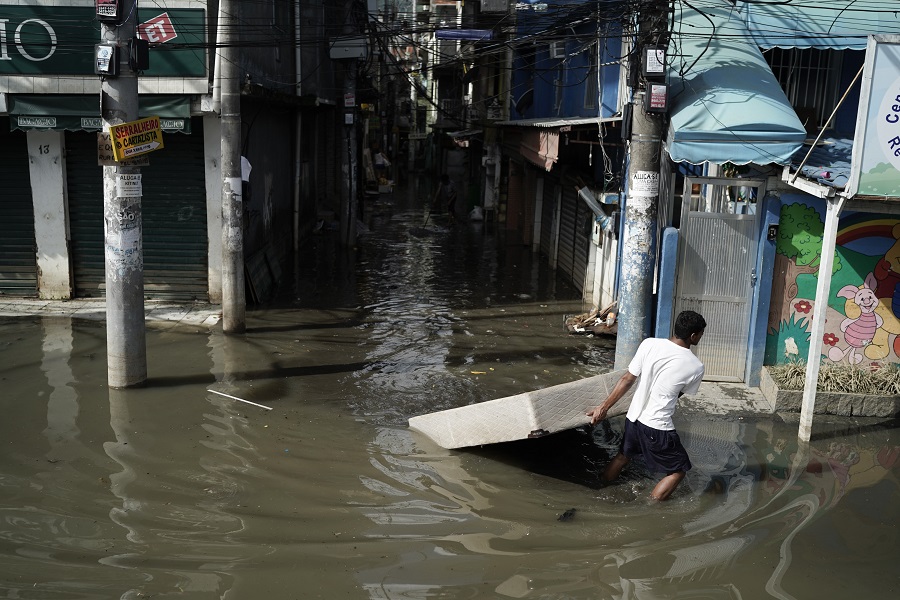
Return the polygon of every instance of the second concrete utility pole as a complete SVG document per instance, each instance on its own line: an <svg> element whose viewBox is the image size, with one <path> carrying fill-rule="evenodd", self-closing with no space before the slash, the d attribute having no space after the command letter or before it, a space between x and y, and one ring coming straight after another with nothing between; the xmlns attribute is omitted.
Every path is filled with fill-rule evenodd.
<svg viewBox="0 0 900 600"><path fill-rule="evenodd" d="M221 35L217 43L221 55L219 77L221 93L221 152L223 183L222 194L222 216L223 220L222 245L223 249L222 284L222 299L223 329L225 333L243 333L246 329L246 300L244 270L243 210L241 167L241 126L240 73L237 41L238 35L237 3L227 0L221 0L221 18L224 22L219 27Z"/></svg>

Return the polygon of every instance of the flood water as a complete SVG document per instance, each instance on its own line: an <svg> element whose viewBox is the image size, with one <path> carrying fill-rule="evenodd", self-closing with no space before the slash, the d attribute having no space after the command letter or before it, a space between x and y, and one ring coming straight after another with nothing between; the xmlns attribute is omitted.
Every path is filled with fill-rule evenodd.
<svg viewBox="0 0 900 600"><path fill-rule="evenodd" d="M613 360L612 341L566 334L563 319L586 309L572 288L559 281L531 252L480 223L451 227L422 208L423 191L410 190L365 207L368 228L353 252L340 251L322 233L304 250L295 285L269 306L248 310L246 335L224 337L219 329L151 327L147 333L149 382L142 390L107 390L104 324L56 317L0 320L0 597L28 599L186 598L271 599L340 598L363 599L588 598L595 599L797 599L896 598L900 592L900 432L895 423L817 418L810 446L798 445L796 416L753 417L679 413L677 425L695 466L669 502L657 504L646 499L656 480L636 460L617 484L601 489L596 479L622 435L622 416L600 426L512 444L461 451L445 451L407 428L408 417L536 389L607 371ZM271 411L210 392L209 389L271 407Z"/></svg>

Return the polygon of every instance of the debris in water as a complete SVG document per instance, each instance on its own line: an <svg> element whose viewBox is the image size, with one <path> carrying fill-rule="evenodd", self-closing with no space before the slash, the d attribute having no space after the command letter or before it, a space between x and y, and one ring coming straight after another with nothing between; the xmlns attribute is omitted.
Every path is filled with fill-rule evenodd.
<svg viewBox="0 0 900 600"><path fill-rule="evenodd" d="M565 327L569 333L583 333L601 335L617 335L617 316L615 312L616 303L614 303L601 311L595 309L588 313L583 314L566 318L565 323Z"/></svg>
<svg viewBox="0 0 900 600"><path fill-rule="evenodd" d="M235 400L249 404L268 410L272 410L272 408L247 400L240 398L214 390L210 389L206 391L216 394Z"/></svg>
<svg viewBox="0 0 900 600"><path fill-rule="evenodd" d="M573 519L577 509L575 508L571 508L566 510L563 514L559 516L557 520L561 522L567 522Z"/></svg>

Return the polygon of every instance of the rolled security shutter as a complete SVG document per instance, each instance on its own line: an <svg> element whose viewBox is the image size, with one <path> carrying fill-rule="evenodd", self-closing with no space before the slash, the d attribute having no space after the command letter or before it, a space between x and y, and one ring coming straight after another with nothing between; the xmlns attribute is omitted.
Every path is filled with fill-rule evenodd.
<svg viewBox="0 0 900 600"><path fill-rule="evenodd" d="M579 198L576 193L576 223L573 250L573 267L572 280L578 290L583 292L585 287L587 272L589 253L593 221L593 213L586 203Z"/></svg>
<svg viewBox="0 0 900 600"><path fill-rule="evenodd" d="M70 232L71 240L70 244L75 297L101 297L105 286L102 169L97 163L97 133L67 132L65 136L66 154L66 173Z"/></svg>
<svg viewBox="0 0 900 600"><path fill-rule="evenodd" d="M195 121L192 135L164 134L165 149L149 154L150 165L141 168L143 195L144 296L150 299L165 299L183 301L208 299L206 199L203 138L200 123ZM105 284L102 171L97 165L96 148L96 134L75 132L66 135L70 222L75 292L77 297L98 297L104 294Z"/></svg>
<svg viewBox="0 0 900 600"><path fill-rule="evenodd" d="M573 277L574 262L575 232L577 217L577 207L578 199L576 193L572 187L563 185L561 204L557 269L570 278Z"/></svg>
<svg viewBox="0 0 900 600"><path fill-rule="evenodd" d="M34 215L31 190L26 138L23 132L10 132L9 121L3 117L0 121L0 173L4 187L0 195L0 295L21 296L32 296L37 294L37 269Z"/></svg>
<svg viewBox="0 0 900 600"><path fill-rule="evenodd" d="M541 220L542 224L541 229L540 248L541 254L547 257L551 256L554 225L553 221L555 212L556 202L556 186L555 181L551 178L547 176L544 180L543 200Z"/></svg>
<svg viewBox="0 0 900 600"><path fill-rule="evenodd" d="M165 149L150 154L150 165L141 169L143 176L144 254L145 296L151 298L208 301L208 239L203 134L200 119L195 119L192 135L165 134Z"/></svg>

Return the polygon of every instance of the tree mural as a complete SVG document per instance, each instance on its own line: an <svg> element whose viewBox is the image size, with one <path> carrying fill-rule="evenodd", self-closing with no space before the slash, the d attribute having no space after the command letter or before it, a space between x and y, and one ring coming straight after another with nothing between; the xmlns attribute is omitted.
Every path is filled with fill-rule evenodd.
<svg viewBox="0 0 900 600"><path fill-rule="evenodd" d="M788 319L791 303L798 293L797 277L802 274L812 274L818 271L821 255L824 230L824 224L819 214L814 208L804 204L797 203L782 206L776 248L773 285L768 324L769 329L777 331L780 323ZM833 274L842 268L840 257L836 252L834 261Z"/></svg>

